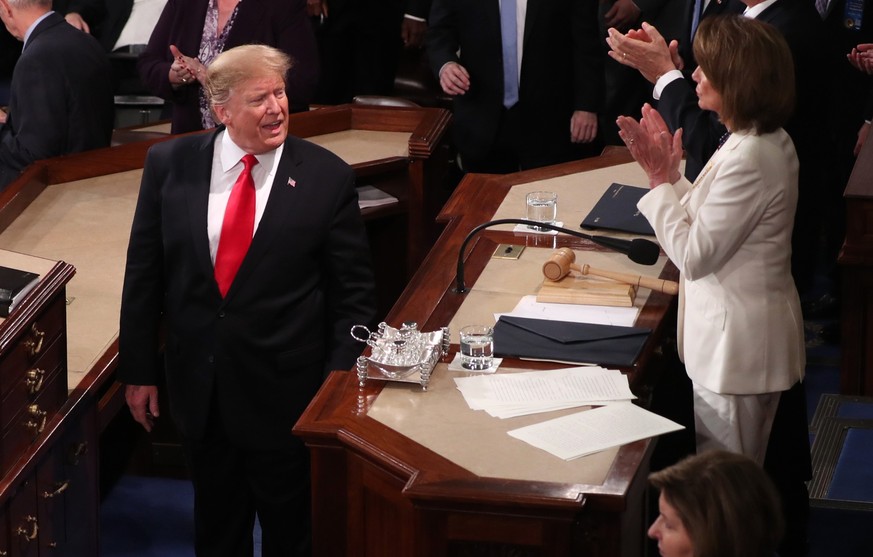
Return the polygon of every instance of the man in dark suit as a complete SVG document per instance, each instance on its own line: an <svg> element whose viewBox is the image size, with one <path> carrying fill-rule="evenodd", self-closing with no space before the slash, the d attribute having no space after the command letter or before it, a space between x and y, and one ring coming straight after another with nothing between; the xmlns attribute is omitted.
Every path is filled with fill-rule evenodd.
<svg viewBox="0 0 873 557"><path fill-rule="evenodd" d="M76 29L67 23L62 16L51 11L51 0L0 0L0 17L11 35L24 42L24 48L13 72L8 116L0 112L0 121L5 121L0 128L0 189L16 179L25 167L37 160L109 145L113 126L113 102L109 62L99 44L93 37Z"/></svg>
<svg viewBox="0 0 873 557"><path fill-rule="evenodd" d="M221 126L210 133L183 137L154 146L148 154L132 228L122 298L119 346L119 379L126 384L126 398L134 418L149 431L158 412L159 328L165 331L164 357L170 412L180 432L194 484L197 556L252 556L252 530L256 513L262 526L263 557L306 555L309 533L307 448L290 431L329 371L349 369L362 349L349 334L353 324L372 324L374 288L367 244L350 167L332 153L288 134L288 106L284 81L290 62L286 54L264 45L246 45L225 51L208 67L209 99Z"/></svg>
<svg viewBox="0 0 873 557"><path fill-rule="evenodd" d="M579 144L592 145L597 136L597 115L602 108L604 89L603 63L598 34L598 2L567 0L519 0L514 15L505 9L509 2L456 0L433 0L426 42L430 63L445 93L453 97L455 142L465 171L506 173L571 160L598 151L593 147L586 153ZM517 60L504 59L504 40L516 44ZM511 16L515 31L502 32L501 14ZM508 98L504 94L512 87L504 81L510 77L517 85L517 94ZM515 67L504 70L504 61Z"/></svg>
<svg viewBox="0 0 873 557"><path fill-rule="evenodd" d="M372 95L387 96L392 94L402 49L420 49L423 44L431 0L307 0L307 12L314 20L322 65L322 73L315 102L326 104L349 103L357 95Z"/></svg>

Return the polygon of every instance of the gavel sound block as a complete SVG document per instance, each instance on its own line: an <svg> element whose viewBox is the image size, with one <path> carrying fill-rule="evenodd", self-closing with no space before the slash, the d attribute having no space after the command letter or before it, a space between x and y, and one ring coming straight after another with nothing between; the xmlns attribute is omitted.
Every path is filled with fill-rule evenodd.
<svg viewBox="0 0 873 557"><path fill-rule="evenodd" d="M630 307L633 303L637 288L642 287L675 295L678 291L678 283L671 281L625 273L595 269L586 264L581 266L575 264L575 254L570 248L560 248L543 265L544 281L536 300L543 302L573 303ZM609 282L585 280L571 274L574 270L580 275L591 275L610 279L617 282Z"/></svg>

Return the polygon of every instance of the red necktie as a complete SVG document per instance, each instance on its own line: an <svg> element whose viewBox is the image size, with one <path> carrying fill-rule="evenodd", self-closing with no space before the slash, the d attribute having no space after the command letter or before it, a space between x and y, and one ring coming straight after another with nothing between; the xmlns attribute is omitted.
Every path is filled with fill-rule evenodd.
<svg viewBox="0 0 873 557"><path fill-rule="evenodd" d="M254 229L255 211L255 190L251 170L258 162L254 155L248 154L242 158L244 168L234 184L225 212L214 267L215 278L218 284L222 297L226 295L234 278L251 243Z"/></svg>

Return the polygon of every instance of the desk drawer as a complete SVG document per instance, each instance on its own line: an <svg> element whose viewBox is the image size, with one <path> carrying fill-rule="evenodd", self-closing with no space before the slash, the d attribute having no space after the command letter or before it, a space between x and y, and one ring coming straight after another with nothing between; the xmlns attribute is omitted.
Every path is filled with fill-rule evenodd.
<svg viewBox="0 0 873 557"><path fill-rule="evenodd" d="M46 378L43 388L31 403L25 405L12 419L8 429L4 431L0 445L0 474L5 474L17 461L30 444L34 442L41 433L46 425L58 411L67 397L66 374L61 367L53 370L50 376Z"/></svg>
<svg viewBox="0 0 873 557"><path fill-rule="evenodd" d="M27 370L31 369L55 340L61 337L65 328L65 301L63 296L58 296L23 332L10 346L9 350L4 354L0 356L0 396L5 397L10 391L22 378ZM62 351L64 361L66 357L65 351Z"/></svg>
<svg viewBox="0 0 873 557"><path fill-rule="evenodd" d="M28 405L36 401L37 396L49 387L49 378L63 368L63 361L65 342L65 337L59 337L48 348L43 350L41 355L32 366L28 367L18 381L5 396L0 404L0 431L7 430L15 416ZM68 390L66 385L67 377L66 373L60 373L59 381L52 384L53 388Z"/></svg>

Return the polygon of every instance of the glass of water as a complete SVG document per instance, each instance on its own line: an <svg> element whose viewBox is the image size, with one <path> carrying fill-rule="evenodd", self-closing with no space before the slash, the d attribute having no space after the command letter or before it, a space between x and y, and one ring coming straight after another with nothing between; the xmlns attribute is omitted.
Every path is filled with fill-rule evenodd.
<svg viewBox="0 0 873 557"><path fill-rule="evenodd" d="M557 193L546 191L535 191L527 194L526 199L526 219L528 220L551 224L556 223L557 209ZM528 225L528 228L539 231L549 230L547 228Z"/></svg>
<svg viewBox="0 0 873 557"><path fill-rule="evenodd" d="M463 328L459 331L460 339L461 364L465 369L476 370L484 370L490 368L493 362L493 328L485 325L471 325Z"/></svg>

